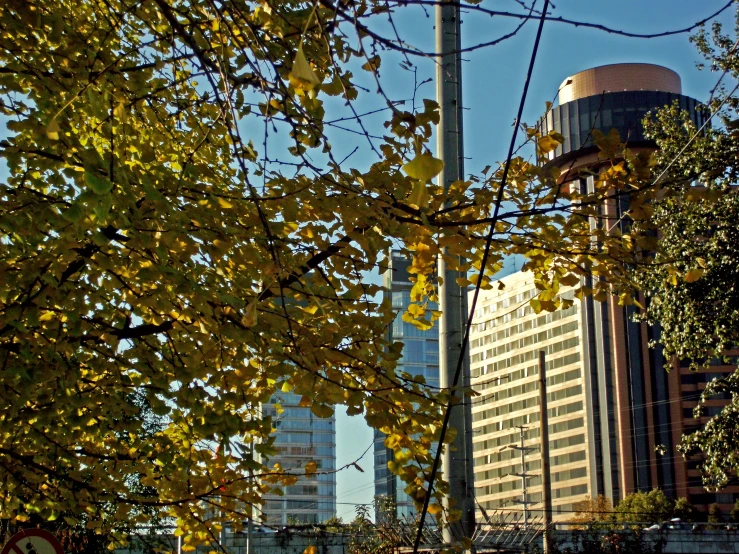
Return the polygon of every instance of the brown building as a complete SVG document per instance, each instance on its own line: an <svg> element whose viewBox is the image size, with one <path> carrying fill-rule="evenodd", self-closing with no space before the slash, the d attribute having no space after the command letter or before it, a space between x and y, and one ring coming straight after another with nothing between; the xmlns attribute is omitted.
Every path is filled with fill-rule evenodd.
<svg viewBox="0 0 739 554"><path fill-rule="evenodd" d="M632 492L660 487L671 498L686 496L700 508L717 501L728 511L739 488L733 487L716 495L705 493L696 469L698 461L685 462L676 449L682 434L705 422L693 418L692 410L705 383L714 377L732 371L733 367L711 366L695 374L675 363L671 373L664 371L665 361L659 348L651 349L646 345L660 333L658 326L652 327L632 321L635 307L620 307L613 299L601 304L590 300L585 302L581 309L585 364L589 375L589 397L592 403L589 443L594 445L593 452L596 483L593 493L604 494L615 501ZM545 133L553 129L565 135L565 143L549 155L550 163L561 168L566 179L584 191L592 191L598 166L597 149L593 144L591 130L598 129L605 133L615 128L632 149L656 147L643 136L641 122L647 112L677 101L682 109L688 111L698 127L706 120L697 101L682 94L679 75L669 69L649 64L618 64L589 69L565 79L559 93L560 102L540 122ZM629 203L623 199L604 207L602 215L612 221L620 220ZM585 167L590 170L590 176L579 178L577 169ZM719 408L719 400L710 402L706 415ZM665 454L655 452L659 444L665 447Z"/></svg>

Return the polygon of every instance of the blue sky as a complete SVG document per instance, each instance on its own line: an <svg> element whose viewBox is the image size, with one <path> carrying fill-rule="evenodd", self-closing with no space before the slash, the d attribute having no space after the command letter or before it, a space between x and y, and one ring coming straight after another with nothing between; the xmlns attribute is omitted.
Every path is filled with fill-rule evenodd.
<svg viewBox="0 0 739 554"><path fill-rule="evenodd" d="M523 120L533 124L565 78L584 69L607 64L631 62L652 63L665 66L677 72L682 78L683 94L706 100L719 75L695 68L701 58L685 34L655 39L636 39L550 21L545 25ZM463 70L463 99L465 108L465 135L466 173L476 173L489 164L493 165L503 159L509 142L536 29L536 21L531 21L514 37L498 45L465 54ZM641 33L652 33L684 28L716 11L725 4L727 0L623 0L606 2L602 0L556 0L554 16L609 26L620 30ZM359 463L365 473L349 468L338 473L337 513L346 520L354 516L354 503L372 502L373 477L372 450ZM361 420L339 415L337 425L337 468L358 458L372 441L372 433ZM514 20L469 13L463 17L463 47L491 40L513 29L516 24ZM433 50L433 10L429 9L428 19L418 7L396 14L396 24L400 35L419 47ZM381 66L382 83L393 98L407 98L414 82L412 73L397 68L397 62L390 57ZM520 12L518 4L512 0L486 0L481 5L489 9ZM419 82L432 75L433 63L417 59ZM434 85L430 82L419 89L419 98L434 98ZM730 28L732 24L732 8L721 18Z"/></svg>

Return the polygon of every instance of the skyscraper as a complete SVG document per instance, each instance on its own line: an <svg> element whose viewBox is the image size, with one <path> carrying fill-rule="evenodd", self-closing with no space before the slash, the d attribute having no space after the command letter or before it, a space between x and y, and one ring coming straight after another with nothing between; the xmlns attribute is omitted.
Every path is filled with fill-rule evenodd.
<svg viewBox="0 0 739 554"><path fill-rule="evenodd" d="M663 369L666 362L660 348L650 349L648 343L658 337L660 327L633 322L636 306L622 307L613 298L601 304L588 299L581 306L584 360L587 374L586 384L590 401L591 441L596 448L592 454L597 469L593 492L606 495L615 501L630 493L659 487L672 497L686 496L697 504L705 506L714 501L730 502L730 492L716 498L702 490L695 469L697 461L685 462L675 449L683 431L697 427L691 411L697 400L696 394L709 375L726 373L727 367L706 370L696 375L681 369L668 373ZM676 103L689 114L697 129L703 124L706 116L698 101L682 94L680 77L668 68L647 64L618 64L589 69L565 79L559 90L559 106L554 107L540 122L543 134L553 129L564 135L566 142L549 155L549 163L562 169L563 181L585 192L592 191L597 173L602 167L592 137L592 128L607 133L614 127L631 150L653 149L657 146L644 136L641 122L648 111ZM621 231L627 230L628 198L621 198L603 206L600 218L594 218L590 225L603 225L606 220L617 221ZM660 446L664 447L664 455L657 452ZM578 169L587 169L582 178Z"/></svg>
<svg viewBox="0 0 739 554"><path fill-rule="evenodd" d="M279 463L283 469L298 476L298 481L293 485L283 486L283 496L267 495L263 510L263 523L276 526L292 523L320 523L336 515L336 476L334 472L336 463L335 417L321 418L314 415L308 407L300 406L300 396L290 393L280 393L262 407L263 414L272 416L275 422L277 455L270 459L270 464ZM305 475L304 467L311 461L316 462L317 470L312 476Z"/></svg>
<svg viewBox="0 0 739 554"><path fill-rule="evenodd" d="M410 291L413 285L408 279L408 268L411 262L398 252L391 252L388 261L388 269L384 276L384 281L386 298L390 300L397 315L390 330L390 340L404 343L402 358L398 365L398 371L404 371L413 376L422 375L429 386L439 387L439 366L438 325L427 331L421 331L411 324L403 321L400 317L410 303ZM376 499L387 499L396 505L398 515L407 515L413 513L413 502L403 490L405 485L388 470L387 464L393 453L384 446L385 436L378 432L375 439L374 449L375 495Z"/></svg>

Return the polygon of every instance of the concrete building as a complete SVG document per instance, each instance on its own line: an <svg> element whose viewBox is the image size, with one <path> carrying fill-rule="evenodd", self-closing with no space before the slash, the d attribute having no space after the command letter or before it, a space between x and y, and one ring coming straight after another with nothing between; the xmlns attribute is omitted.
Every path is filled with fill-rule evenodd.
<svg viewBox="0 0 739 554"><path fill-rule="evenodd" d="M267 495L263 510L262 522L270 526L282 526L291 522L310 523L321 523L336 515L336 473L330 471L336 469L336 432L335 417L319 418L312 413L309 407L300 407L300 396L290 393L280 393L262 407L264 416L270 415L274 418L276 429L276 440L275 444L278 454L269 460L270 465L278 462L285 470L293 470L300 476L296 484L283 487L283 496ZM309 461L315 461L318 469L317 474L307 478L303 469Z"/></svg>
<svg viewBox="0 0 739 554"><path fill-rule="evenodd" d="M598 470L594 456L593 423L589 417L588 380L584 365L584 345L579 301L566 309L551 313L535 314L527 302L537 293L530 273L517 273L500 280L504 287L482 292L476 308L470 346L472 386L479 394L472 403L475 488L478 503L485 511L522 509L523 489L522 472L530 473L527 483L529 510L541 510L541 491L539 439L538 363L539 351L546 351L546 363L553 509L557 519L568 519L575 503L597 490L594 481ZM521 464L521 446L532 449L525 453L525 464ZM563 298L573 299L572 291L564 293Z"/></svg>
<svg viewBox="0 0 739 554"><path fill-rule="evenodd" d="M410 261L396 252L392 252L388 260L389 268L384 275L385 294L398 314L389 332L390 340L404 343L403 354L398 366L398 371L404 371L413 376L423 375L428 385L438 387L439 383L439 360L438 325L427 331L421 331L409 323L403 322L400 316L410 304L410 291L413 285L408 279L409 275L407 271ZM385 436L377 432L374 446L375 496L376 500L385 499L396 505L398 516L410 515L414 510L412 501L404 491L404 483L388 470L387 464L392 454L384 445Z"/></svg>

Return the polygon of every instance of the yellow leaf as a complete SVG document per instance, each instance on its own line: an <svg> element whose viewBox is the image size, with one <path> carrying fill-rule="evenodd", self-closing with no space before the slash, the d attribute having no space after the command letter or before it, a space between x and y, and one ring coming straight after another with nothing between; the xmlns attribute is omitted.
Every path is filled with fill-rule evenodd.
<svg viewBox="0 0 739 554"><path fill-rule="evenodd" d="M311 545L306 548L305 549L303 553L304 554L318 554L318 551L316 547Z"/></svg>
<svg viewBox="0 0 739 554"><path fill-rule="evenodd" d="M408 202L420 208L424 208L428 206L430 198L427 189L425 181L421 180L417 180L414 185L413 189L410 196L408 198Z"/></svg>
<svg viewBox="0 0 739 554"><path fill-rule="evenodd" d="M295 88L310 90L321 83L321 81L311 67L305 55L301 44L298 48L292 69L289 75L289 79Z"/></svg>
<svg viewBox="0 0 739 554"><path fill-rule="evenodd" d="M424 182L430 180L441 172L444 167L444 162L427 153L417 155L413 160L402 166L402 170L410 177Z"/></svg>
<svg viewBox="0 0 739 554"><path fill-rule="evenodd" d="M219 205L223 208L229 208L233 207L233 204L227 200L219 196L218 201Z"/></svg>
<svg viewBox="0 0 739 554"><path fill-rule="evenodd" d="M248 304L245 310L245 312L241 320L241 324L246 327L251 327L257 324L257 320L258 314L257 307L257 303L256 299Z"/></svg>
<svg viewBox="0 0 739 554"><path fill-rule="evenodd" d="M684 277L685 282L690 283L697 281L702 277L704 273L704 269L700 268L695 268L697 269L692 269L687 272Z"/></svg>
<svg viewBox="0 0 739 554"><path fill-rule="evenodd" d="M441 505L437 503L433 503L428 505L428 513L431 515L437 515L442 513L443 509Z"/></svg>
<svg viewBox="0 0 739 554"><path fill-rule="evenodd" d="M122 122L125 122L126 116L126 111L124 102L120 101L117 105L113 110L113 114L116 118Z"/></svg>
<svg viewBox="0 0 739 554"><path fill-rule="evenodd" d="M316 473L317 469L317 464L315 461L311 461L305 465L305 471L306 475L312 475Z"/></svg>
<svg viewBox="0 0 739 554"><path fill-rule="evenodd" d="M59 140L59 134L61 131L60 127L56 120L52 120L48 125L46 131L46 136L51 140Z"/></svg>
<svg viewBox="0 0 739 554"><path fill-rule="evenodd" d="M567 286L574 286L580 283L580 279L577 275L571 274L567 274L559 279L560 284Z"/></svg>

